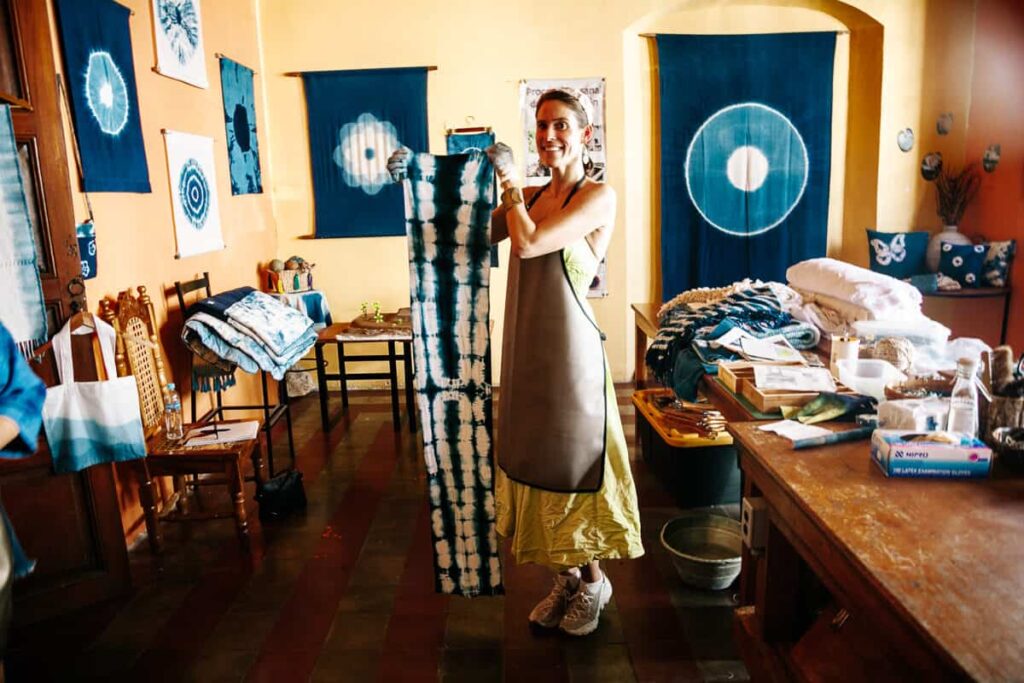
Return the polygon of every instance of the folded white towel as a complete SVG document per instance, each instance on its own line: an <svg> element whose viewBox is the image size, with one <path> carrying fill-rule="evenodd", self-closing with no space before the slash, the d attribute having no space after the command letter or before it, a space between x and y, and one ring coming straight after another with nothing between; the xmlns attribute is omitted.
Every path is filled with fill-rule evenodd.
<svg viewBox="0 0 1024 683"><path fill-rule="evenodd" d="M823 294L874 312L876 317L893 315L901 311L920 313L922 298L920 291L911 285L891 277L831 258L815 258L795 264L787 270L787 279L791 286L799 290Z"/></svg>

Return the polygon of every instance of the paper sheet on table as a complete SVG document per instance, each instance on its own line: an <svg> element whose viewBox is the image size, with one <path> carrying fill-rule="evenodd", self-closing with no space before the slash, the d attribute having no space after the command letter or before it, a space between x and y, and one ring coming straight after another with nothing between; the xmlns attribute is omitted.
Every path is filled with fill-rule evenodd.
<svg viewBox="0 0 1024 683"><path fill-rule="evenodd" d="M738 327L734 327L718 338L708 342L713 347L722 347L739 354L742 352L742 342L746 339L755 339L748 332Z"/></svg>
<svg viewBox="0 0 1024 683"><path fill-rule="evenodd" d="M799 366L788 366L756 365L754 369L755 386L763 390L791 390L796 391L819 392L825 391L834 392L836 388L835 382L828 369Z"/></svg>
<svg viewBox="0 0 1024 683"><path fill-rule="evenodd" d="M831 434L830 430L812 425L806 425L793 420L784 420L760 426L758 429L765 431L773 432L791 440L810 438Z"/></svg>
<svg viewBox="0 0 1024 683"><path fill-rule="evenodd" d="M760 339L746 337L741 340L742 353L750 359L761 359L773 361L796 362L804 363L804 357L781 336L768 337L770 338Z"/></svg>
<svg viewBox="0 0 1024 683"><path fill-rule="evenodd" d="M197 446L244 441L256 438L259 428L259 421L247 421L235 423L210 423L198 428L191 429L186 440L186 446ZM214 433L214 424L216 424L216 433Z"/></svg>

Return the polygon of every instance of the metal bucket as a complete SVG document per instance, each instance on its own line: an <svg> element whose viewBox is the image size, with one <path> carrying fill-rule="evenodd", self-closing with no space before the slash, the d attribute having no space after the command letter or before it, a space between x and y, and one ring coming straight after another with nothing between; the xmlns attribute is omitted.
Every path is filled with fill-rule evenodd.
<svg viewBox="0 0 1024 683"><path fill-rule="evenodd" d="M665 524L660 535L662 544L668 552L682 581L688 584L702 589L719 590L726 588L734 581L740 572L742 540L740 523L730 518L705 512L687 512Z"/></svg>

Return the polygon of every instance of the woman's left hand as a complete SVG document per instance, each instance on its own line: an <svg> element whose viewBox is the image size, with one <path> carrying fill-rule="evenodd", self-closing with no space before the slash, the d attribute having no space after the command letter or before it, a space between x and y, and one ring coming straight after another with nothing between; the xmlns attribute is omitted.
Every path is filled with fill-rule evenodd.
<svg viewBox="0 0 1024 683"><path fill-rule="evenodd" d="M508 184L515 185L519 185L518 171L512 150L508 145L502 142L498 142L484 150L493 165L500 181L503 185Z"/></svg>

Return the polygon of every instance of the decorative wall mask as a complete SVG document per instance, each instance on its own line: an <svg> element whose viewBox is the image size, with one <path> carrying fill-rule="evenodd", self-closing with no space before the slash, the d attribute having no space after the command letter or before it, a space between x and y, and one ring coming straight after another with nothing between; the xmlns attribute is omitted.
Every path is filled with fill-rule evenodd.
<svg viewBox="0 0 1024 683"><path fill-rule="evenodd" d="M939 135L945 135L949 134L952 128L954 118L952 112L945 112L938 117L936 125L936 128Z"/></svg>
<svg viewBox="0 0 1024 683"><path fill-rule="evenodd" d="M897 142L899 149L905 153L911 151L914 145L914 134L912 129L908 127L898 132L897 137Z"/></svg>
<svg viewBox="0 0 1024 683"><path fill-rule="evenodd" d="M982 164L985 171L990 173L994 171L1000 160L1001 156L1001 144L991 144L986 149L983 156Z"/></svg>
<svg viewBox="0 0 1024 683"><path fill-rule="evenodd" d="M923 159L921 165L921 175L927 181L932 181L937 178L942 168L943 161L941 152L933 152L926 155Z"/></svg>

